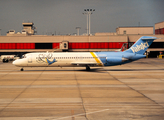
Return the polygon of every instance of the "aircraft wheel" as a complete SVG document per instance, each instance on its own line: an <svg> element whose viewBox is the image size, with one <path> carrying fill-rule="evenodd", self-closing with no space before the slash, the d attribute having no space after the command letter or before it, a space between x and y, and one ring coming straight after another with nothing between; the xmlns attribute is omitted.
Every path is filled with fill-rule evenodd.
<svg viewBox="0 0 164 120"><path fill-rule="evenodd" d="M8 59L3 59L3 63L7 63L8 61Z"/></svg>
<svg viewBox="0 0 164 120"><path fill-rule="evenodd" d="M23 67L22 69L21 67L20 71L24 71Z"/></svg>
<svg viewBox="0 0 164 120"><path fill-rule="evenodd" d="M3 59L3 63L5 63L5 59Z"/></svg>
<svg viewBox="0 0 164 120"><path fill-rule="evenodd" d="M90 71L90 67L88 66L86 66L86 70L89 71Z"/></svg>

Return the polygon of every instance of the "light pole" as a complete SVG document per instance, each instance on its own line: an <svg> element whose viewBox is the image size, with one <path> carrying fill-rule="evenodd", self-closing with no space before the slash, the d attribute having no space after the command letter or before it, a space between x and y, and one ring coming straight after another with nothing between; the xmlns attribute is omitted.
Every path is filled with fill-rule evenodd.
<svg viewBox="0 0 164 120"><path fill-rule="evenodd" d="M79 36L79 30L82 28L80 27L76 27L77 31L77 35Z"/></svg>
<svg viewBox="0 0 164 120"><path fill-rule="evenodd" d="M90 35L91 24L90 19L91 19L90 16L95 10L96 9L84 9L84 13L82 14L87 15L87 35Z"/></svg>
<svg viewBox="0 0 164 120"><path fill-rule="evenodd" d="M82 13L87 16L87 26L86 31L87 29L87 36L88 34L88 16L87 12Z"/></svg>

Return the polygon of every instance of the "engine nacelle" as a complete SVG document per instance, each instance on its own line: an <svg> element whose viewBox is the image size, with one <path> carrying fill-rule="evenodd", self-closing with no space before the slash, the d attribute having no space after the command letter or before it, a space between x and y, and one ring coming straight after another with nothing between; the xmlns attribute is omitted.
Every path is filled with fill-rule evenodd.
<svg viewBox="0 0 164 120"><path fill-rule="evenodd" d="M115 57L108 57L106 58L107 62L116 64L124 62L128 60L127 58Z"/></svg>

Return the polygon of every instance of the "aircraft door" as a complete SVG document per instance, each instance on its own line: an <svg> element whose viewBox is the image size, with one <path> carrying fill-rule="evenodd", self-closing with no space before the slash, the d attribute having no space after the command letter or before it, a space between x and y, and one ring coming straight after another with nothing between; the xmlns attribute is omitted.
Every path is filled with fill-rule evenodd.
<svg viewBox="0 0 164 120"><path fill-rule="evenodd" d="M31 54L28 58L28 63L32 63L32 56Z"/></svg>
<svg viewBox="0 0 164 120"><path fill-rule="evenodd" d="M101 57L100 59L104 65L107 63L105 55L104 57Z"/></svg>

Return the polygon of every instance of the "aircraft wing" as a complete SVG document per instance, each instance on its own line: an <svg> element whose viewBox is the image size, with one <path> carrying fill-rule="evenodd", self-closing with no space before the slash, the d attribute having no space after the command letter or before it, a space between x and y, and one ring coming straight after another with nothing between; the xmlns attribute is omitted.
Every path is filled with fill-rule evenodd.
<svg viewBox="0 0 164 120"><path fill-rule="evenodd" d="M91 66L96 65L102 66L102 64L100 63L87 62L74 62L70 64L75 65L80 65L78 66L83 65L81 66L87 65Z"/></svg>

